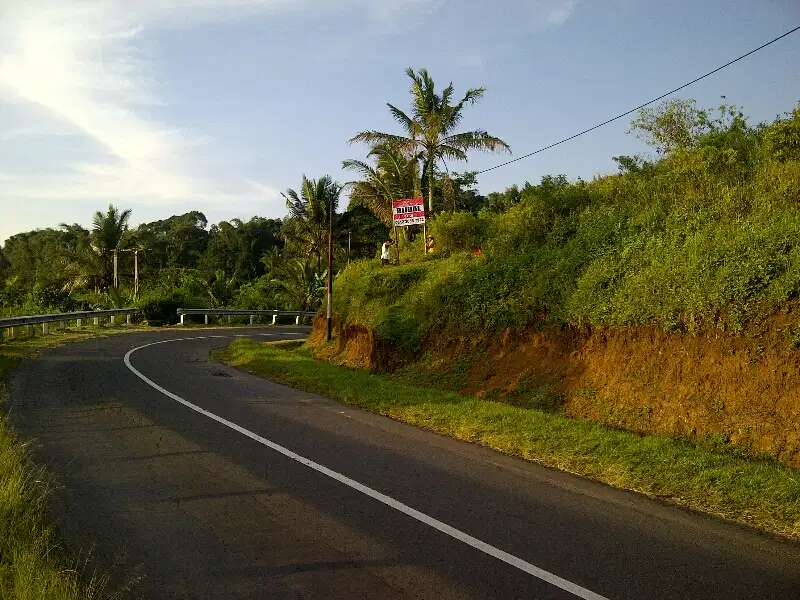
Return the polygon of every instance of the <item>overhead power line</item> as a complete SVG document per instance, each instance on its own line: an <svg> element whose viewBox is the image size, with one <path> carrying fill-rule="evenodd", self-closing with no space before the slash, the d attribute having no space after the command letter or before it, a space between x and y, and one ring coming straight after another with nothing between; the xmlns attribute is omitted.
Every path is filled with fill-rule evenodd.
<svg viewBox="0 0 800 600"><path fill-rule="evenodd" d="M477 172L478 175L503 167L538 154L588 133L627 116L692 85L744 59L790 35L800 30L800 25L791 30L715 69L651 100L634 108L585 130L535 151L483 170Z"/></svg>

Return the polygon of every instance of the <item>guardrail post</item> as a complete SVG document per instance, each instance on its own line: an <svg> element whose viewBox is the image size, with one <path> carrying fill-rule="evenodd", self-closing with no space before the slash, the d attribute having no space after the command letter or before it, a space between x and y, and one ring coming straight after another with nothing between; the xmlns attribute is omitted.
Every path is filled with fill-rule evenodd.
<svg viewBox="0 0 800 600"><path fill-rule="evenodd" d="M204 324L207 325L209 324L209 321L208 314L205 314L204 317Z"/></svg>
<svg viewBox="0 0 800 600"><path fill-rule="evenodd" d="M181 314L180 317L180 325L184 326L186 324L185 321L185 314Z"/></svg>
<svg viewBox="0 0 800 600"><path fill-rule="evenodd" d="M76 328L78 329L82 328L82 320L83 319L79 318L77 319L76 320Z"/></svg>
<svg viewBox="0 0 800 600"><path fill-rule="evenodd" d="M298 325L300 324L301 315L297 315L295 324Z"/></svg>
<svg viewBox="0 0 800 600"><path fill-rule="evenodd" d="M49 323L42 323L42 331L43 335L48 335L49 333Z"/></svg>
<svg viewBox="0 0 800 600"><path fill-rule="evenodd" d="M250 315L249 318L249 323L251 326L254 325L255 316L254 315Z"/></svg>
<svg viewBox="0 0 800 600"><path fill-rule="evenodd" d="M32 324L27 326L28 330L28 337L33 337L35 333L34 328L34 324L33 326Z"/></svg>
<svg viewBox="0 0 800 600"><path fill-rule="evenodd" d="M132 321L132 316L131 314L127 314L126 317L126 323L127 325L131 325Z"/></svg>
<svg viewBox="0 0 800 600"><path fill-rule="evenodd" d="M274 312L272 318L272 324L273 326L277 324L277 319L278 315L277 312Z"/></svg>
<svg viewBox="0 0 800 600"><path fill-rule="evenodd" d="M227 324L230 325L231 325L232 321L232 315L227 315Z"/></svg>
<svg viewBox="0 0 800 600"><path fill-rule="evenodd" d="M67 328L67 322L63 320L59 322L59 329L63 329L62 330Z"/></svg>
<svg viewBox="0 0 800 600"><path fill-rule="evenodd" d="M95 326L99 326L99 317L94 317L94 318L93 322Z"/></svg>
<svg viewBox="0 0 800 600"><path fill-rule="evenodd" d="M115 323L115 315L111 315L110 318L110 325L112 325L112 327Z"/></svg>
<svg viewBox="0 0 800 600"><path fill-rule="evenodd" d="M10 329L10 332L9 339L16 339L16 327L12 326Z"/></svg>

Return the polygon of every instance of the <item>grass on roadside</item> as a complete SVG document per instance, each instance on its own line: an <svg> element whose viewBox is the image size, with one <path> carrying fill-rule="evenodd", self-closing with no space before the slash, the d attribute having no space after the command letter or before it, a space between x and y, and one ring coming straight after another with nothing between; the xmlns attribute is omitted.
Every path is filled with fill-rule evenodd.
<svg viewBox="0 0 800 600"><path fill-rule="evenodd" d="M671 502L761 528L786 537L800 539L800 471L787 468L769 460L750 459L725 451L718 452L697 443L657 436L642 436L593 423L436 389L415 386L393 378L315 360L307 350L295 342L259 343L244 339L236 341L217 356L231 365L276 381L463 440L481 444L502 452Z"/></svg>
<svg viewBox="0 0 800 600"><path fill-rule="evenodd" d="M47 500L55 484L47 472L33 463L26 446L12 432L1 405L7 400L4 382L10 373L26 358L43 349L64 343L143 329L138 327L119 326L56 332L52 335L8 342L0 345L0 598L12 600L80 600L114 597L106 576L91 576L84 560L68 556L58 543L47 519Z"/></svg>

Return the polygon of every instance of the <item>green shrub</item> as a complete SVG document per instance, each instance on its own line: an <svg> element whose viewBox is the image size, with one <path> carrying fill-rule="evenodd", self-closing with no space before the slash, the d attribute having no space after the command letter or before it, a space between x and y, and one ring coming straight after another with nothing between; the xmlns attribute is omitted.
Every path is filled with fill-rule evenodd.
<svg viewBox="0 0 800 600"><path fill-rule="evenodd" d="M483 247L489 237L493 214L486 212L475 215L469 212L456 212L451 214L445 213L440 214L430 221L428 231L435 239L435 251L441 255L448 255L454 252L469 251Z"/></svg>
<svg viewBox="0 0 800 600"><path fill-rule="evenodd" d="M190 296L179 290L171 292L165 292L157 291L146 294L135 305L140 311L149 325L159 326L179 323L178 308L203 308L207 305L202 299Z"/></svg>
<svg viewBox="0 0 800 600"><path fill-rule="evenodd" d="M703 135L694 146L680 148L643 169L571 184L562 177L545 177L539 186L525 185L519 193L519 201L502 214L443 213L431 221L429 230L438 240L435 254L414 264L382 268L375 262L353 264L336 279L337 309L346 321L374 329L381 338L412 349L450 329L464 335L507 327L653 324L668 330L697 331L705 326L738 329L782 303L800 297L800 156L794 155L797 111L792 116L767 127L747 128L741 120ZM483 255L472 256L471 249L483 247Z"/></svg>

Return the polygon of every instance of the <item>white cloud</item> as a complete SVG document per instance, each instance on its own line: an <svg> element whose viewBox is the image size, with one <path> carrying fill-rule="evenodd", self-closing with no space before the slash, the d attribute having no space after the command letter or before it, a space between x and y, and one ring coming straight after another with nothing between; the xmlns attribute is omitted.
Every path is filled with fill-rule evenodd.
<svg viewBox="0 0 800 600"><path fill-rule="evenodd" d="M161 203L178 203L188 199L199 201L277 198L277 193L268 187L246 181L225 186L193 176L188 168L189 149L206 142L200 132L185 131L150 117L151 108L161 104L154 66L143 33L159 27L190 27L202 21L239 18L248 13L264 14L353 10L384 23L395 23L410 15L438 7L442 0L395 0L390 4L365 0L346 0L337 3L326 0L4 0L0 12L0 100L15 102L21 100L44 109L50 117L45 125L39 120L15 124L15 130L0 137L0 149L35 131L37 135L78 135L94 149L88 162L66 163L57 171L36 174L0 173L0 190L6 198L35 198L56 200L91 199Z"/></svg>
<svg viewBox="0 0 800 600"><path fill-rule="evenodd" d="M576 0L563 0L559 5L550 9L547 15L546 21L548 25L560 26L564 24L571 16L576 8L577 2Z"/></svg>

